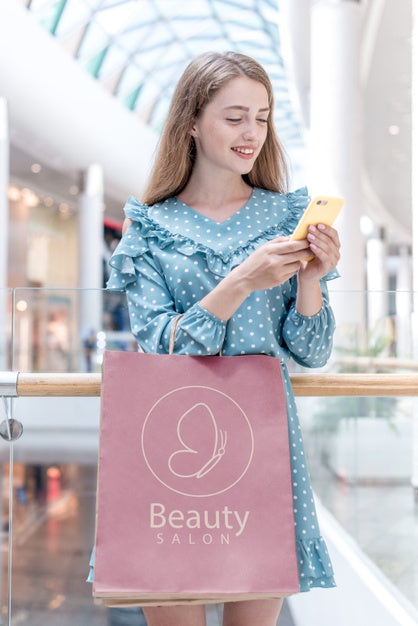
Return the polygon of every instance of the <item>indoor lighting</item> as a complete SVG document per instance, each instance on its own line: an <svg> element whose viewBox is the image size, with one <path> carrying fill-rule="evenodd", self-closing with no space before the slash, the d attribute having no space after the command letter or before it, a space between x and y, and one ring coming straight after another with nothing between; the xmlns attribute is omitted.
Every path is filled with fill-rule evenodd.
<svg viewBox="0 0 418 626"><path fill-rule="evenodd" d="M31 190L27 188L23 188L25 189L22 189L22 197L27 206L32 207L34 207L38 205L40 201L39 197Z"/></svg>
<svg viewBox="0 0 418 626"><path fill-rule="evenodd" d="M68 216L70 212L70 208L68 204L64 202L60 203L58 208L61 215L64 217Z"/></svg>
<svg viewBox="0 0 418 626"><path fill-rule="evenodd" d="M43 199L43 204L48 208L52 207L54 204L54 200L52 197L48 196Z"/></svg>
<svg viewBox="0 0 418 626"><path fill-rule="evenodd" d="M391 125L388 127L388 131L390 135L394 136L399 135L400 131L400 127L397 125Z"/></svg>
<svg viewBox="0 0 418 626"><path fill-rule="evenodd" d="M31 171L34 173L38 173L42 170L42 166L38 163L33 163L31 167Z"/></svg>
<svg viewBox="0 0 418 626"><path fill-rule="evenodd" d="M23 312L27 310L27 302L24 300L19 300L16 304L16 308L19 312Z"/></svg>
<svg viewBox="0 0 418 626"><path fill-rule="evenodd" d="M360 227L362 234L366 237L370 237L373 233L375 229L375 226L373 220L371 220L369 216L365 215L362 215L360 219Z"/></svg>
<svg viewBox="0 0 418 626"><path fill-rule="evenodd" d="M8 198L12 201L17 201L19 200L21 195L20 191L16 186L12 185L10 185L8 191Z"/></svg>

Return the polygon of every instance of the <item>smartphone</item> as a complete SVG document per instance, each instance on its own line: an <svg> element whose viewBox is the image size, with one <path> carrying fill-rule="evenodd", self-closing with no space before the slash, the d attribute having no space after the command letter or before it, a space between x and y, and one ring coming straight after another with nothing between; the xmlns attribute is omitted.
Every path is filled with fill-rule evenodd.
<svg viewBox="0 0 418 626"><path fill-rule="evenodd" d="M318 196L313 198L304 212L291 237L291 240L302 240L307 238L308 231L308 227L312 225L316 226L321 223L331 227L341 210L345 202L344 198L325 196ZM303 260L310 260L315 257L311 256Z"/></svg>

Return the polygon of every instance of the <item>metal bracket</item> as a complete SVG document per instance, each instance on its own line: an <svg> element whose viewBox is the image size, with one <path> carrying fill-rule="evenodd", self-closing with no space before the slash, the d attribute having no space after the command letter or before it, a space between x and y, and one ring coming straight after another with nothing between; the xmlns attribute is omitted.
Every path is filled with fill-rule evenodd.
<svg viewBox="0 0 418 626"><path fill-rule="evenodd" d="M17 440L23 434L23 426L21 422L13 418L13 401L12 399L18 396L17 388L18 376L19 372L8 371L0 372L0 398L2 398L6 415L6 419L0 423L0 437L10 442Z"/></svg>
<svg viewBox="0 0 418 626"><path fill-rule="evenodd" d="M15 371L0 371L0 397L18 397L17 386L19 372Z"/></svg>

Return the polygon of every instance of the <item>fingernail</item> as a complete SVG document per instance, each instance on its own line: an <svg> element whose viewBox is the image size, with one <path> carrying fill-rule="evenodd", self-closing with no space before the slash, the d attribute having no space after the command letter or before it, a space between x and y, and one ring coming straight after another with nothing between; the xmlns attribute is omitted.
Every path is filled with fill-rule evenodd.
<svg viewBox="0 0 418 626"><path fill-rule="evenodd" d="M318 224L317 227L320 230L325 230L326 226L322 224Z"/></svg>

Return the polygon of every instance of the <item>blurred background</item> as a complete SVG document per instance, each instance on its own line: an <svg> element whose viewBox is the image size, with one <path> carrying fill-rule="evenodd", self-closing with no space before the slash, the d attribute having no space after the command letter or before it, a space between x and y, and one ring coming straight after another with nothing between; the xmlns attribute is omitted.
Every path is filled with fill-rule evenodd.
<svg viewBox="0 0 418 626"><path fill-rule="evenodd" d="M121 236L124 203L131 194L141 199L174 86L189 60L201 52L235 50L258 59L269 73L275 90L275 122L291 166L291 190L307 184L310 192L344 196L347 202L337 224L342 242L341 277L329 285L338 326L333 357L326 372L392 372L409 374L417 371L418 252L417 121L417 6L410 0L172 0L10 0L0 5L0 369L28 372L99 372L104 349L137 350L130 333L124 295L105 292L109 258ZM407 625L418 624L418 404L413 397L298 398L298 402L322 529L333 557L338 588L291 597L279 623L284 626ZM99 398L18 398L13 406L24 426L24 435L14 445L13 485L9 491L9 444L0 440L2 533L1 624L143 624L140 610L109 610L91 598L91 587L85 583L94 528L99 412ZM10 497L14 505L12 611L8 602L7 568ZM219 611L213 608L207 618L216 625Z"/></svg>

